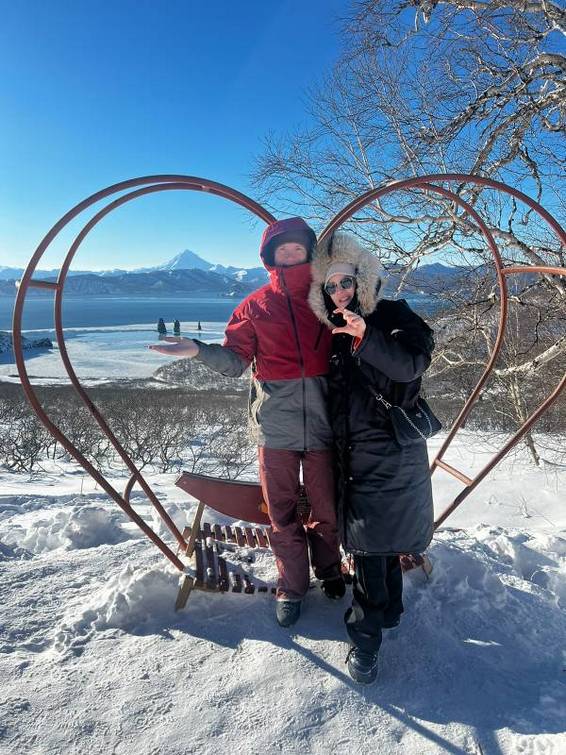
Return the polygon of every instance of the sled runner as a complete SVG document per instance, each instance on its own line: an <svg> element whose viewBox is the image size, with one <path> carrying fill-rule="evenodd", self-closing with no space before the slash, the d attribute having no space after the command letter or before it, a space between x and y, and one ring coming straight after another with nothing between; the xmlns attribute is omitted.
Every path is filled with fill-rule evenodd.
<svg viewBox="0 0 566 755"><path fill-rule="evenodd" d="M90 475L184 576L179 602L186 599L192 589L223 592L231 591L250 592L270 592L270 586L256 585L243 574L231 578L226 558L217 535L227 538L227 530L217 530L211 525L210 534L201 520L205 504L238 521L250 522L236 532L236 547L263 547L262 538L269 542L266 526L269 522L259 485L206 478L200 475L182 475L177 484L199 501L196 518L189 532L181 532L166 511L143 475L127 453L79 381L67 352L62 317L65 284L72 260L90 231L113 210L144 195L165 191L200 191L229 200L245 208L265 223L272 223L276 219L258 203L230 187L202 178L180 175L157 175L131 179L115 184L92 195L67 212L50 230L36 249L20 281L13 317L13 346L17 367L23 390L38 418L63 447ZM481 230L492 255L500 309L499 326L496 341L482 375L460 412L431 466L431 472L441 469L459 480L465 486L438 518L435 527L443 523L511 449L520 441L538 419L556 400L566 385L566 373L541 404L477 475L471 476L445 461L444 456L456 434L463 426L488 379L501 350L507 319L508 302L507 279L514 275L536 274L566 276L566 268L540 265L504 266L492 233L472 205L440 184L470 185L495 189L525 204L545 222L562 243L566 245L566 233L554 218L539 204L523 193L492 179L461 174L435 174L391 182L380 188L370 190L349 204L332 219L320 236L321 241L368 205L398 190L416 189L447 198ZM26 297L32 287L52 291L54 296L54 324L60 356L73 387L122 460L130 478L123 493L119 492L96 466L80 452L46 413L31 383L25 363L21 329ZM41 259L57 236L79 215L97 203L114 195L118 195L90 218L73 241L62 263L57 280L39 280L32 277ZM135 484L139 485L176 542L177 552L167 543L139 516L130 503L130 494ZM194 557L194 567L189 568L182 559ZM426 567L426 559L420 556L424 560L418 566Z"/></svg>

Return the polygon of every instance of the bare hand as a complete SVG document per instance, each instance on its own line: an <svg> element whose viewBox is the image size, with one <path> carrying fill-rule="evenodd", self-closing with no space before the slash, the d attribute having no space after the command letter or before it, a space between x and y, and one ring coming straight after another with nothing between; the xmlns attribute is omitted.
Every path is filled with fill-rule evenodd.
<svg viewBox="0 0 566 755"><path fill-rule="evenodd" d="M196 342L189 338L177 336L165 336L161 343L149 345L148 349L159 352L168 356L172 356L180 358L193 358L199 353L199 347Z"/></svg>
<svg viewBox="0 0 566 755"><path fill-rule="evenodd" d="M365 335L366 325L365 320L359 315L347 309L342 309L336 308L333 313L340 313L346 321L346 325L332 330L333 334L345 333L361 339Z"/></svg>

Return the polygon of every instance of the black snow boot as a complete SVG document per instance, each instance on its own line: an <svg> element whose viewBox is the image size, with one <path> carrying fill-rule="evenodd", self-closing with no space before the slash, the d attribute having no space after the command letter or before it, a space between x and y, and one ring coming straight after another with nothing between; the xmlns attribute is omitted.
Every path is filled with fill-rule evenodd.
<svg viewBox="0 0 566 755"><path fill-rule="evenodd" d="M378 653L367 652L353 646L349 651L346 660L349 673L352 679L358 683L368 685L374 683L377 677L378 667Z"/></svg>
<svg viewBox="0 0 566 755"><path fill-rule="evenodd" d="M382 624L382 629L392 629L398 627L400 623L400 617L398 616L396 617L390 617L392 618L385 617L383 625Z"/></svg>
<svg viewBox="0 0 566 755"><path fill-rule="evenodd" d="M324 580L321 585L321 588L326 597L332 600L337 600L344 597L346 590L345 582L343 577L339 576L331 579Z"/></svg>
<svg viewBox="0 0 566 755"><path fill-rule="evenodd" d="M276 603L276 616L278 624L283 627L289 627L295 624L300 616L301 608L301 601L277 600Z"/></svg>

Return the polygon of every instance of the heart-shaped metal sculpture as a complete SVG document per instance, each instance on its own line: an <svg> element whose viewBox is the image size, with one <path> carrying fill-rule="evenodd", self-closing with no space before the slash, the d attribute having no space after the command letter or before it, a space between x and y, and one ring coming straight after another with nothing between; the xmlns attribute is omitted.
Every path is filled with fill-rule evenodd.
<svg viewBox="0 0 566 755"><path fill-rule="evenodd" d="M202 178L179 175L158 175L137 178L115 184L92 195L66 213L45 236L30 261L20 282L14 310L13 327L14 352L23 390L40 420L68 452L94 479L181 572L187 571L185 565L171 548L134 510L130 503L132 487L138 483L184 553L193 554L204 503L231 517L261 524L269 523L262 501L259 485L210 478L184 473L176 484L200 500L196 519L191 532L180 532L161 504L142 474L128 455L82 386L73 368L66 348L62 320L62 303L65 283L71 262L87 234L107 215L119 206L147 194L171 190L184 190L204 192L230 200L249 210L266 223L274 222L275 218L258 203L230 187ZM495 345L480 379L456 419L432 464L431 471L441 468L461 481L465 487L439 517L434 526L439 526L518 442L557 398L566 384L566 375L512 437L473 479L442 460L448 447L468 416L491 372L502 345L507 318L508 296L506 281L509 276L527 273L566 276L566 268L539 266L505 267L492 234L473 206L438 183L471 184L504 192L523 202L540 216L566 246L566 233L554 218L539 204L526 195L502 183L490 179L462 174L434 174L395 182L367 192L352 202L335 216L320 235L320 242L365 206L393 192L415 188L447 198L473 219L482 233L492 254L500 298L500 319ZM49 418L41 404L28 377L22 347L21 323L26 294L33 287L53 290L55 294L54 315L56 336L64 366L74 388L127 467L131 476L123 494L119 493ZM93 216L77 236L66 255L56 282L35 280L32 276L41 258L54 239L71 220L94 204L117 193L121 194ZM254 534L249 527L248 540L262 546L265 536L260 529ZM190 583L185 583L186 593L192 588L192 576Z"/></svg>

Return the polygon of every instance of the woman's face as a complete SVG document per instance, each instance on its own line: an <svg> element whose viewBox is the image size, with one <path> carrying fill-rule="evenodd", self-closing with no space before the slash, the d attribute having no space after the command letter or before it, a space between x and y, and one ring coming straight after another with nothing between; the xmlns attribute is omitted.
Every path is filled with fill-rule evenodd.
<svg viewBox="0 0 566 755"><path fill-rule="evenodd" d="M341 273L336 273L326 282L325 289L328 294L337 308L342 309L347 308L354 296L356 287L355 278Z"/></svg>

